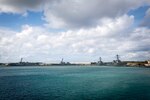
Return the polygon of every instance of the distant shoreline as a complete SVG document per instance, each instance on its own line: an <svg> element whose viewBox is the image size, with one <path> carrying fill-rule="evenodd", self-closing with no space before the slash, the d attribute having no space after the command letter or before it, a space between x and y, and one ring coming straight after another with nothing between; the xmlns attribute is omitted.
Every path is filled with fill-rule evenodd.
<svg viewBox="0 0 150 100"><path fill-rule="evenodd" d="M77 63L63 62L63 61L59 63L50 63L34 62L24 62L8 63L0 63L0 66L6 66L4 67L11 66L116 66L120 67L118 66L131 67L149 67L150 69L150 60L146 61L125 61L115 60L112 62L102 62L102 61L87 63Z"/></svg>

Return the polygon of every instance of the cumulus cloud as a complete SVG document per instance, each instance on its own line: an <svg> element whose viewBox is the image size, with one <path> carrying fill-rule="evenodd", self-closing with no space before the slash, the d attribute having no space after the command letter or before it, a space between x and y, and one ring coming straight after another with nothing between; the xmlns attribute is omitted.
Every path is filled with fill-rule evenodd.
<svg viewBox="0 0 150 100"><path fill-rule="evenodd" d="M99 20L101 20L101 18L113 18L121 16L128 12L129 10L138 8L139 7L146 4L149 5L150 3L150 1L148 0L122 0L124 1L116 0L107 0L107 2L102 0L94 0L86 2L88 1L86 0L0 0L0 12L11 13L20 13L26 16L27 15L27 11L43 11L44 13L44 20L48 23L45 25L51 28L67 28L65 29L72 28L82 28L97 27L95 26L99 25Z"/></svg>
<svg viewBox="0 0 150 100"><path fill-rule="evenodd" d="M88 27L95 26L99 25L99 20L102 18L108 17L110 18L114 18L118 16L120 16L128 12L129 10L138 8L139 7L145 4L149 4L150 2L149 0L122 0L124 1L118 0L107 0L107 2L102 0L94 0L86 2L88 1L86 0L60 0L60 2L57 2L52 5L47 5L44 10L45 19L48 23L47 26L57 28L63 27L64 28L84 28Z"/></svg>
<svg viewBox="0 0 150 100"><path fill-rule="evenodd" d="M9 34L7 33L8 31L3 29L3 31L6 31L6 34L1 36L0 43L0 53L1 57L5 57L2 59L8 60L13 61L21 57L30 57L38 52L38 50L36 46L36 42L35 40L38 35L44 33L43 29L39 27L34 27L34 28L27 25L24 25L21 32L10 31ZM42 51L42 46L40 45L38 45L40 48ZM14 34L11 34L12 33Z"/></svg>
<svg viewBox="0 0 150 100"><path fill-rule="evenodd" d="M28 60L32 59L32 61L37 60L46 61L50 60L55 61L59 59L64 55L66 56L64 57L72 57L72 62L73 61L79 61L78 58L82 61L87 61L88 57L93 58L91 57L97 58L101 56L105 58L104 60L106 60L112 58L111 61L113 59L114 55L118 53L122 55L124 60L129 59L137 59L141 54L146 55L142 58L147 59L150 55L149 50L150 44L149 46L150 39L149 41L150 35L149 36L150 30L146 28L142 28L130 29L134 21L134 17L132 16L124 15L120 17L103 19L101 21L101 25L98 26L93 28L87 29L73 30L69 30L65 32L58 32L57 34L51 33L49 31L42 27L35 27L26 25L22 27L22 31L20 32L15 32L15 34L11 36L6 35L1 38L0 41L1 56L3 57L3 61L11 61L16 60L22 57L27 58ZM104 24L103 21L107 21ZM73 56L77 60L74 60ZM77 57L76 56L76 55L81 55ZM82 58L86 57L86 59Z"/></svg>
<svg viewBox="0 0 150 100"><path fill-rule="evenodd" d="M123 60L132 60L139 59L143 60L150 59L150 43L150 29L145 27L139 27L135 28L132 26L134 22L134 16L125 14L132 9L135 9L143 5L150 3L150 0L123 0L125 1L117 0L108 0L107 2L102 0L94 0L90 1L84 0L57 0L53 1L43 0L0 0L0 12L11 13L18 13L22 14L27 13L27 11L44 11L44 17L43 19L47 22L46 27L38 26L40 27L35 26L23 25L21 31L15 31L8 29L0 28L0 59L2 62L17 61L22 57L32 61L49 61L53 60L60 59L60 57L70 58L74 61L87 61L88 58L92 58L89 61L100 56L104 57L104 60L112 60L114 55L121 54ZM58 31L56 32L48 31L52 28L64 29L68 29L65 31ZM146 14L145 19L149 18L149 9ZM143 26L148 25L148 21L144 21Z"/></svg>

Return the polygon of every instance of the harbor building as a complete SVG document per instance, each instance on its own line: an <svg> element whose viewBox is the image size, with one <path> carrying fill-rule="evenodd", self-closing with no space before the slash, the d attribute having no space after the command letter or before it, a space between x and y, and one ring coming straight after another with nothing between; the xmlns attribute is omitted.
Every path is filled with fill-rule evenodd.
<svg viewBox="0 0 150 100"><path fill-rule="evenodd" d="M149 61L148 59L147 64L145 64L146 67L150 67L150 59Z"/></svg>

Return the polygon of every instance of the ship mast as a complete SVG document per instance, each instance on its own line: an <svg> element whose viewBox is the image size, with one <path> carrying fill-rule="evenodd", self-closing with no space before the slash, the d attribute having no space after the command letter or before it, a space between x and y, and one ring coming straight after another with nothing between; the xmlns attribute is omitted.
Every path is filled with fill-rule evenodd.
<svg viewBox="0 0 150 100"><path fill-rule="evenodd" d="M63 57L60 63L63 64L65 64L64 60L63 62Z"/></svg>
<svg viewBox="0 0 150 100"><path fill-rule="evenodd" d="M118 54L116 55L117 61L119 61L119 55Z"/></svg>
<svg viewBox="0 0 150 100"><path fill-rule="evenodd" d="M122 61L119 59L120 57L117 53L116 58L116 62L119 63Z"/></svg>
<svg viewBox="0 0 150 100"><path fill-rule="evenodd" d="M23 59L24 58L21 58L20 63L22 63Z"/></svg>
<svg viewBox="0 0 150 100"><path fill-rule="evenodd" d="M99 65L103 64L102 59L100 56L99 59L98 63Z"/></svg>

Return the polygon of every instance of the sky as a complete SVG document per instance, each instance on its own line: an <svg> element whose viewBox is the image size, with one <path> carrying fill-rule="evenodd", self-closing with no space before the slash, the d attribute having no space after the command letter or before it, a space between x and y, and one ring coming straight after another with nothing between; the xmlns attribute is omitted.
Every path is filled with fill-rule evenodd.
<svg viewBox="0 0 150 100"><path fill-rule="evenodd" d="M150 0L87 0L24 0L0 0L0 62L19 62L22 57L23 61L34 62L60 62L62 57L67 62L86 62L97 61L101 56L103 61L111 61L115 59L116 54L120 55L120 59L125 61L132 60L136 61L139 60L150 60Z"/></svg>

